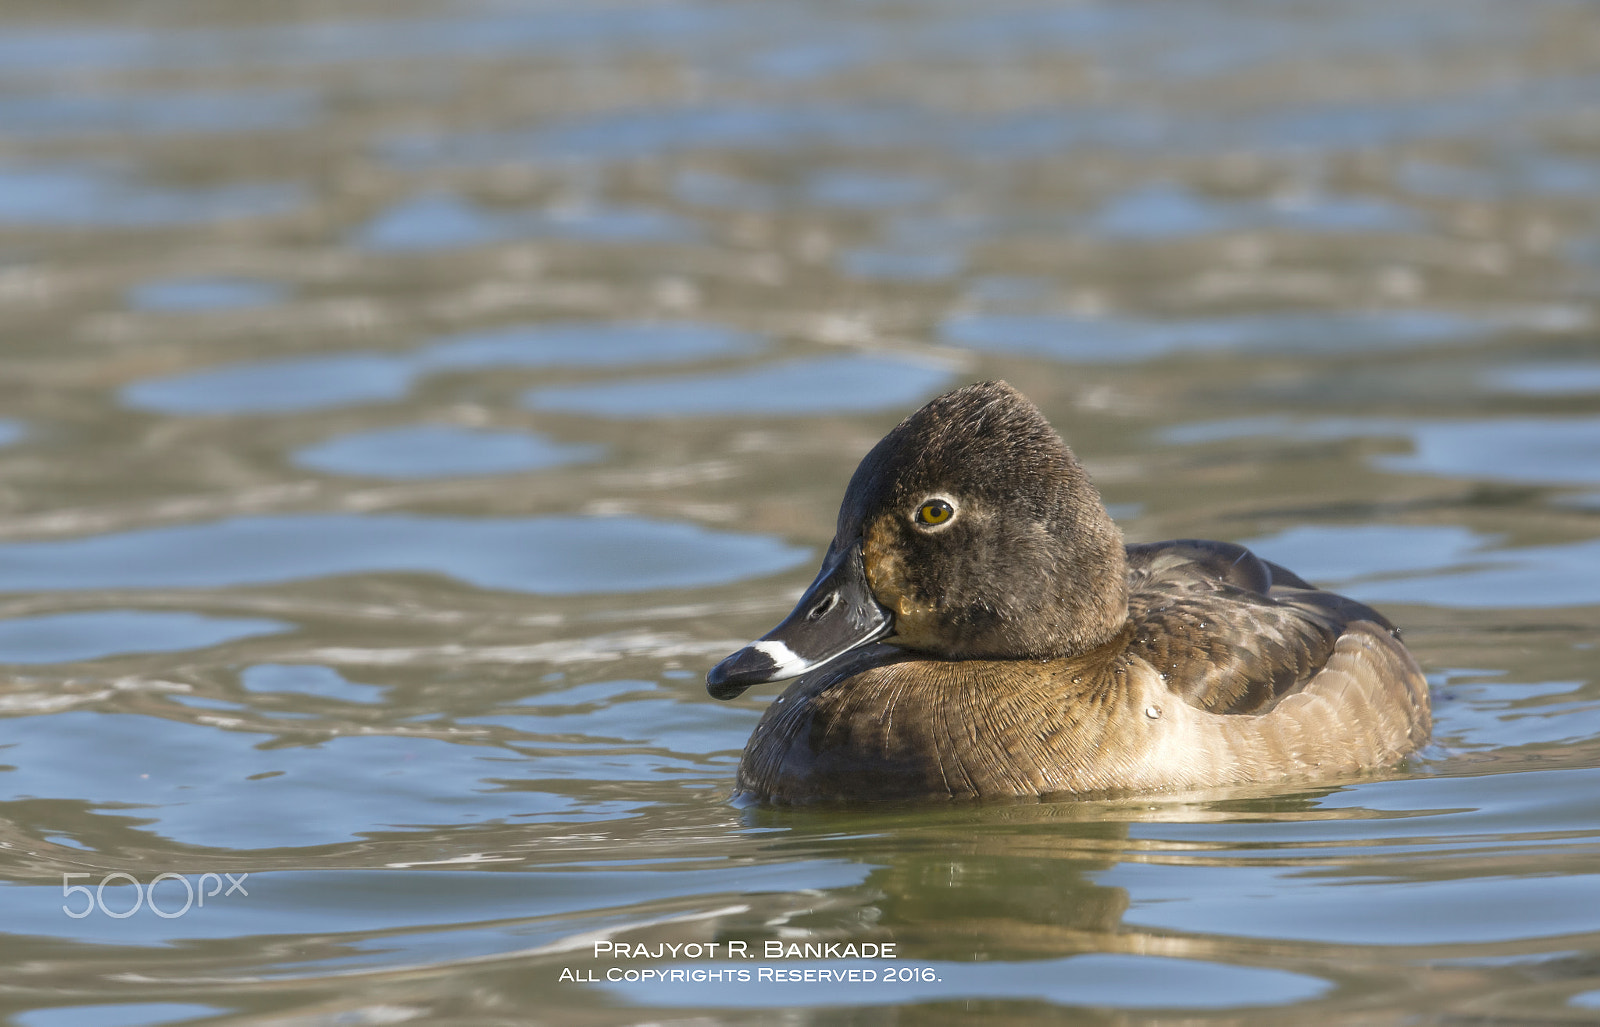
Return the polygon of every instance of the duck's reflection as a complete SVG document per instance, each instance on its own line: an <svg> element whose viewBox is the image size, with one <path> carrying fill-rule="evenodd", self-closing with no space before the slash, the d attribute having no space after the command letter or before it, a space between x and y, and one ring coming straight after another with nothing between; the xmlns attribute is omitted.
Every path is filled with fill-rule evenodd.
<svg viewBox="0 0 1600 1027"><path fill-rule="evenodd" d="M1102 805L1079 803L1020 803L956 808L931 814L925 809L843 811L754 809L745 812L747 824L787 829L775 847L825 850L836 858L842 855L874 866L848 905L821 903L768 918L768 924L784 937L867 935L893 938L902 952L914 952L918 958L992 960L1066 955L1103 947L1092 938L1118 930L1130 900L1125 888L1097 884L1095 874L1115 866L1130 844L1127 822L1110 817Z"/></svg>

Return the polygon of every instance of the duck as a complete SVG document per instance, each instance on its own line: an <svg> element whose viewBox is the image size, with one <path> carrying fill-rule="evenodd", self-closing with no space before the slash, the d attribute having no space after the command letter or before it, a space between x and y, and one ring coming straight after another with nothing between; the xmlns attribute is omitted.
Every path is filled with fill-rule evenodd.
<svg viewBox="0 0 1600 1027"><path fill-rule="evenodd" d="M1390 767L1428 742L1432 723L1427 681L1392 622L1365 604L1320 588L1236 543L1195 539L1126 544L1084 467L1035 405L1004 381L985 381L941 395L904 419L865 455L849 481L820 571L790 614L768 633L719 662L706 676L710 696L729 701L757 684L791 681L762 715L740 757L734 800L782 805L833 801L1051 799L1201 789L1275 781L1324 781Z"/></svg>

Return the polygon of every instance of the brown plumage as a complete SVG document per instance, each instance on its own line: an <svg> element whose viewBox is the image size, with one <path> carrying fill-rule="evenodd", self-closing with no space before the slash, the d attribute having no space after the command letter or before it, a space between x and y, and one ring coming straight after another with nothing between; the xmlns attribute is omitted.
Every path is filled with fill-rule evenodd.
<svg viewBox="0 0 1600 1027"><path fill-rule="evenodd" d="M1125 546L1086 473L1035 407L1005 383L989 382L950 392L907 418L868 454L850 481L824 569L791 616L762 640L728 658L707 677L714 694L725 699L760 681L802 674L768 709L746 747L738 774L739 792L767 801L931 797L1017 797L1199 787L1279 779L1328 778L1391 764L1426 742L1431 726L1426 682L1389 621L1367 606L1324 591L1235 544L1192 540Z"/></svg>

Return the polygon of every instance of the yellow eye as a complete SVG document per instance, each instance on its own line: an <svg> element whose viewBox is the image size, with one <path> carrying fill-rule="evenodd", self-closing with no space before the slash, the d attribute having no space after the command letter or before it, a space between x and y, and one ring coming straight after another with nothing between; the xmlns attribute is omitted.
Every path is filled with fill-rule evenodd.
<svg viewBox="0 0 1600 1027"><path fill-rule="evenodd" d="M950 503L940 499L935 499L922 504L917 511L915 521L919 524L930 526L937 526L948 522L954 514L954 510Z"/></svg>

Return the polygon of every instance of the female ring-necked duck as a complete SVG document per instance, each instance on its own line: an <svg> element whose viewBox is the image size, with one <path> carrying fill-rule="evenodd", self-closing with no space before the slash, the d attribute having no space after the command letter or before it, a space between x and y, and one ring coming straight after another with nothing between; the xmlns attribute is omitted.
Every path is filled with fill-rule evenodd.
<svg viewBox="0 0 1600 1027"><path fill-rule="evenodd" d="M866 455L849 483L822 569L793 612L767 635L719 663L707 676L711 696L729 700L756 683L798 677L764 714L744 750L736 785L742 796L775 802L912 797L1012 797L1201 787L1278 779L1331 777L1390 764L1424 744L1430 733L1429 697L1422 673L1386 618L1361 603L1327 592L1236 544L1188 539L1126 546L1083 468L1035 406L1004 382L985 382L938 397L903 421Z"/></svg>

